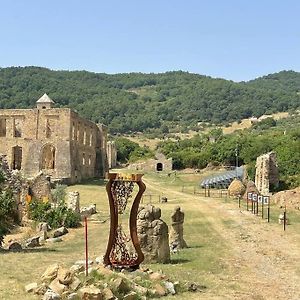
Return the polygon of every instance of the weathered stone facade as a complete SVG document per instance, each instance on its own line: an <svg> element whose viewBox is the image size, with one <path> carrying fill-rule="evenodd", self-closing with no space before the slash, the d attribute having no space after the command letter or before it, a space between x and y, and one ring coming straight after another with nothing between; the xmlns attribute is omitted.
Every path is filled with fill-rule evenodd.
<svg viewBox="0 0 300 300"><path fill-rule="evenodd" d="M83 178L99 177L104 176L108 169L107 164L106 150L107 144L107 128L101 124L97 124L82 118L75 112L68 108L53 108L53 102L45 93L37 102L37 107L33 109L0 109L0 153L6 155L7 160L11 169L21 170L26 177L34 177L41 171L46 175L51 177L51 180L61 180L69 183L80 182Z"/></svg>
<svg viewBox="0 0 300 300"><path fill-rule="evenodd" d="M107 153L108 167L109 169L114 168L117 166L117 151L116 146L114 141L108 141L107 144Z"/></svg>
<svg viewBox="0 0 300 300"><path fill-rule="evenodd" d="M274 187L278 186L279 182L279 177L278 168L276 160L276 155L273 151L268 153L257 157L256 163L256 167L255 184L260 194L264 195L268 195L270 191L270 186L274 186Z"/></svg>

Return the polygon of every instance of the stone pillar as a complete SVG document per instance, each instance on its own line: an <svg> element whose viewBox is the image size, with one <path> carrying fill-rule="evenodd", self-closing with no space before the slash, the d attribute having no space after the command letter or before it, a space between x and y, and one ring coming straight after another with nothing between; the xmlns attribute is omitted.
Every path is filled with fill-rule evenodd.
<svg viewBox="0 0 300 300"><path fill-rule="evenodd" d="M174 251L179 250L177 249L187 248L187 245L183 237L183 228L184 218L184 214L179 206L177 206L174 211L171 217L172 222L171 233L170 242L171 240L171 249Z"/></svg>
<svg viewBox="0 0 300 300"><path fill-rule="evenodd" d="M70 191L72 192L68 192L68 196L67 205L68 208L75 212L80 213L80 195L78 191Z"/></svg>

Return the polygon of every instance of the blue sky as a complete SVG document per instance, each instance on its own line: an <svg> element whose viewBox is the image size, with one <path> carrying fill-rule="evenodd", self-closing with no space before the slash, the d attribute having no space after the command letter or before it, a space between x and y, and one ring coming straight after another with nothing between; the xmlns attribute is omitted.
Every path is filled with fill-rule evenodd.
<svg viewBox="0 0 300 300"><path fill-rule="evenodd" d="M282 70L291 70L300 71L300 1L296 0L147 0L80 0L0 0L0 67L36 65L58 70L84 70L109 73L138 72L160 72L180 70L239 81L253 79L257 77Z"/></svg>

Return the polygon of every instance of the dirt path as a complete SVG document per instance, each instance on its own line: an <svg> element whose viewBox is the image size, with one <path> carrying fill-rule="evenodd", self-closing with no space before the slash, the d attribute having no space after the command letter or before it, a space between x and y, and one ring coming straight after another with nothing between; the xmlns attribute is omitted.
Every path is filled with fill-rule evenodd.
<svg viewBox="0 0 300 300"><path fill-rule="evenodd" d="M175 191L167 186L163 187L148 177L145 181L147 187L173 197L180 198L182 202L188 202L189 208L202 213L226 242L230 249L232 249L230 257L224 258L223 262L229 271L228 274L224 280L224 284L236 282L239 287L236 291L228 291L228 294L220 298L233 299L300 299L300 243L298 235L284 233L281 227L275 224L268 224L259 217L254 216L250 212L239 210L237 206L232 203L225 203L218 200L191 195L177 191ZM211 295L207 295L203 294L201 298L212 299Z"/></svg>

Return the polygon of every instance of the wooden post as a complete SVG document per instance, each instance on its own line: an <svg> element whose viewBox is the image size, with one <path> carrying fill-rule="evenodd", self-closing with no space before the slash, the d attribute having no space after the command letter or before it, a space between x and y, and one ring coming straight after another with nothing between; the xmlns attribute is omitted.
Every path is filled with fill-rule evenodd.
<svg viewBox="0 0 300 300"><path fill-rule="evenodd" d="M264 217L264 199L262 196L262 220Z"/></svg>
<svg viewBox="0 0 300 300"><path fill-rule="evenodd" d="M270 221L270 200L268 197L268 224Z"/></svg>
<svg viewBox="0 0 300 300"><path fill-rule="evenodd" d="M286 207L285 205L284 215L284 219L283 222L284 220L283 224L284 232L286 229Z"/></svg>

